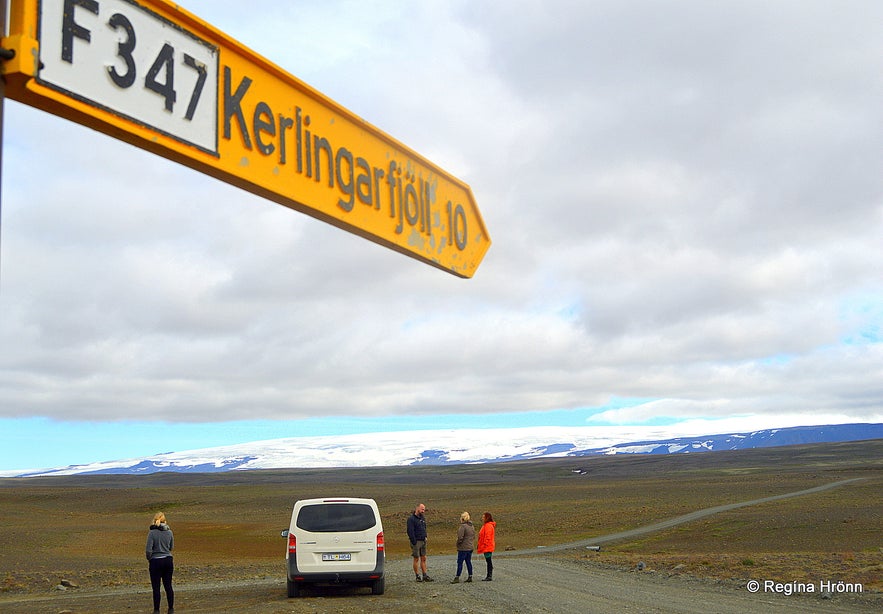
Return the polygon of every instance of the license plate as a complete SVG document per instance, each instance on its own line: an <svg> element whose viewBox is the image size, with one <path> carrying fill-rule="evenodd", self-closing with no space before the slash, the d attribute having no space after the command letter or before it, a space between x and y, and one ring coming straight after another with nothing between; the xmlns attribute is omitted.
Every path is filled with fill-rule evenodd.
<svg viewBox="0 0 883 614"><path fill-rule="evenodd" d="M351 561L351 553L325 553L321 555L323 561Z"/></svg>

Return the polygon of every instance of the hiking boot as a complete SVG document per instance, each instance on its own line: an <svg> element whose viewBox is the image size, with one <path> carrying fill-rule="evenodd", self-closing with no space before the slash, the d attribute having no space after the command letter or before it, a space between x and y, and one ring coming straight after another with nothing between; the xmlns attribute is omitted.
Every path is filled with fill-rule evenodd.
<svg viewBox="0 0 883 614"><path fill-rule="evenodd" d="M465 581L466 583L470 583L474 581L473 580L472 575L469 575L467 579Z"/></svg>
<svg viewBox="0 0 883 614"><path fill-rule="evenodd" d="M429 576L425 574L423 576L423 581L426 582L433 582L434 580Z"/></svg>
<svg viewBox="0 0 883 614"><path fill-rule="evenodd" d="M460 580L459 576L455 576L451 582L451 584L455 584L460 582Z"/></svg>
<svg viewBox="0 0 883 614"><path fill-rule="evenodd" d="M416 582L423 582L423 580L421 576L420 575L416 575Z"/></svg>

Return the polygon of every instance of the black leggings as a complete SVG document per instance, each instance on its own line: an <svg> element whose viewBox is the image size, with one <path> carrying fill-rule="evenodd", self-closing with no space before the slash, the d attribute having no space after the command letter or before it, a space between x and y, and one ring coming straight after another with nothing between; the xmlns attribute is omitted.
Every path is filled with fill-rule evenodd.
<svg viewBox="0 0 883 614"><path fill-rule="evenodd" d="M172 587L172 578L174 569L173 558L170 556L168 557L150 559L149 564L149 569L153 594L153 598L154 610L159 610L161 599L160 584L161 582L165 590L169 608L174 608L174 591Z"/></svg>

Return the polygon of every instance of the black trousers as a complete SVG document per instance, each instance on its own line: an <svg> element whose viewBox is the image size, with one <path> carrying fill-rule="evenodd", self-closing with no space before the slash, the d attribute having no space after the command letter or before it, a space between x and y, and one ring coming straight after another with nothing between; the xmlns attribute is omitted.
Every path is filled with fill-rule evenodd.
<svg viewBox="0 0 883 614"><path fill-rule="evenodd" d="M161 601L160 582L165 590L169 609L174 607L174 591L172 585L172 578L174 569L173 558L170 556L168 557L150 559L149 564L149 570L153 594L153 598L154 610L159 610Z"/></svg>

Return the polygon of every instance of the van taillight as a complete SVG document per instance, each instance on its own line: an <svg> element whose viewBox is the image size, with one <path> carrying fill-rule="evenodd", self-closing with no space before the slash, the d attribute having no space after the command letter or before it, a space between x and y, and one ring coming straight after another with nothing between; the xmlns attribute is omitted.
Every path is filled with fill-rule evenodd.
<svg viewBox="0 0 883 614"><path fill-rule="evenodd" d="M385 546L384 539L384 535L382 531L377 534L376 539L376 546L378 551L384 551Z"/></svg>
<svg viewBox="0 0 883 614"><path fill-rule="evenodd" d="M288 538L288 550L289 554L296 553L296 537L293 533L289 533Z"/></svg>

